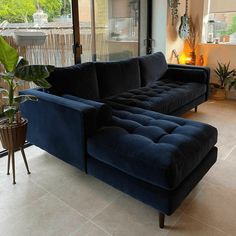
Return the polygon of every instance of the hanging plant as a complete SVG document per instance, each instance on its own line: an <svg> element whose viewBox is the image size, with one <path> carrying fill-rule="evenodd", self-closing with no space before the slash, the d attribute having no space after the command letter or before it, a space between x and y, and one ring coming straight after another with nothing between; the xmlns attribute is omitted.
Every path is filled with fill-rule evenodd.
<svg viewBox="0 0 236 236"><path fill-rule="evenodd" d="M180 0L168 0L168 4L171 10L172 22L172 27L175 23L175 21L177 21L179 16L178 15L178 7L180 4Z"/></svg>

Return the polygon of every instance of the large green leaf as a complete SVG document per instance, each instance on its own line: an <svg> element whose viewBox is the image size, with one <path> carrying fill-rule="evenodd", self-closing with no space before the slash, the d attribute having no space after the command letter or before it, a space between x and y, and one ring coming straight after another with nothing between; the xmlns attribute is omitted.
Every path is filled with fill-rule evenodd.
<svg viewBox="0 0 236 236"><path fill-rule="evenodd" d="M19 56L16 50L7 43L1 35L0 38L0 61L3 65L5 68L7 72L12 72L14 71L18 61L19 57Z"/></svg>
<svg viewBox="0 0 236 236"><path fill-rule="evenodd" d="M15 106L10 106L6 108L5 108L3 112L5 116L9 119L10 123L13 121L14 117L15 113L16 115L17 109Z"/></svg>
<svg viewBox="0 0 236 236"><path fill-rule="evenodd" d="M27 81L31 81L38 85L41 84L40 86L48 88L50 85L45 79L49 76L50 72L54 70L54 66L44 65L25 65L27 66L17 67L15 72L15 76L23 80Z"/></svg>
<svg viewBox="0 0 236 236"><path fill-rule="evenodd" d="M51 86L46 79L42 79L34 81L35 84L40 87L45 88L50 88Z"/></svg>
<svg viewBox="0 0 236 236"><path fill-rule="evenodd" d="M18 68L29 64L29 62L25 59L23 57L19 57L19 60L17 65L16 68Z"/></svg>

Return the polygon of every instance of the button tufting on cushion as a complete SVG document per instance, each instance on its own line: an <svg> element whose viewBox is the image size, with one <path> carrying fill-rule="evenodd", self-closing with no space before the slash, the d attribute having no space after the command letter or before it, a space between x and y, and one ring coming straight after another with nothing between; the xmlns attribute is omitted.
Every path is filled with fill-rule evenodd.
<svg viewBox="0 0 236 236"><path fill-rule="evenodd" d="M171 81L167 80L163 81L159 80L147 87L143 87L136 89L134 89L106 99L106 102L110 102L109 101L142 108L157 111L166 114L170 114L180 107L185 106L188 102L193 100L206 93L207 88L205 84L195 83L186 83L178 81Z"/></svg>
<svg viewBox="0 0 236 236"><path fill-rule="evenodd" d="M115 103L111 103L113 108L113 116L111 126L100 129L95 135L88 140L88 153L95 158L120 170L132 176L152 184L169 190L174 189L201 163L208 153L216 143L217 139L217 130L212 126L198 122L188 120L142 109L135 107L131 107Z"/></svg>

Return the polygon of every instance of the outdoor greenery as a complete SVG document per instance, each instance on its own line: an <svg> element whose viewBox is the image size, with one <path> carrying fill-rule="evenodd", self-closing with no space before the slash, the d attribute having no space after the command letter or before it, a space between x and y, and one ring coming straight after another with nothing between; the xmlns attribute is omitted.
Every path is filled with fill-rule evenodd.
<svg viewBox="0 0 236 236"><path fill-rule="evenodd" d="M15 93L16 89L20 84L21 81L25 81L32 82L41 87L47 88L51 87L50 86L46 79L50 74L50 72L54 70L54 66L44 65L28 65L28 62L23 58L18 55L18 52L7 43L1 35L0 37L0 63L4 66L4 70L0 74L0 80L3 80L7 85L7 89L3 88L0 88L0 94L3 95L6 102L3 111L4 115L8 118L8 123L12 123L16 120L16 115L19 109L19 104L28 100L37 101L36 97L29 95L19 95Z"/></svg>
<svg viewBox="0 0 236 236"><path fill-rule="evenodd" d="M68 15L70 12L70 0L16 0L0 0L0 22L6 20L11 23L15 23L32 22L33 18L33 14L36 12L37 8L38 7L42 8L44 12L48 14L48 20L52 22L53 18L62 15Z"/></svg>
<svg viewBox="0 0 236 236"><path fill-rule="evenodd" d="M235 14L232 18L232 22L231 23L226 30L224 30L220 32L222 36L223 35L232 35L230 34L236 33L236 16Z"/></svg>

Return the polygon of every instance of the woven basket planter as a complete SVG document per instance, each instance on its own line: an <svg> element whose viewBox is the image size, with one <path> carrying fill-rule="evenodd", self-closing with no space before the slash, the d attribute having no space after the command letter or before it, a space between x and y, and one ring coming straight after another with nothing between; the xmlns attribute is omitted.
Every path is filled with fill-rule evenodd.
<svg viewBox="0 0 236 236"><path fill-rule="evenodd" d="M216 100L224 100L226 97L226 93L225 89L224 89L219 88L215 90L212 94L212 98Z"/></svg>
<svg viewBox="0 0 236 236"><path fill-rule="evenodd" d="M23 146L25 142L26 138L27 127L28 121L25 119L21 119L23 120L19 123L10 124L5 121L7 120L3 120L0 124L0 138L3 148L7 149L8 150L15 150Z"/></svg>

